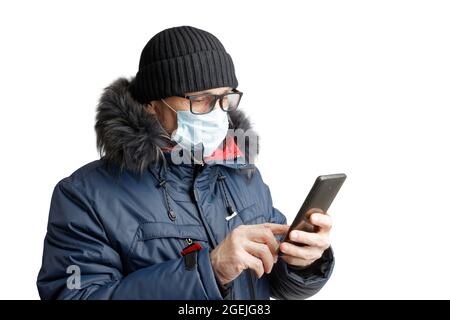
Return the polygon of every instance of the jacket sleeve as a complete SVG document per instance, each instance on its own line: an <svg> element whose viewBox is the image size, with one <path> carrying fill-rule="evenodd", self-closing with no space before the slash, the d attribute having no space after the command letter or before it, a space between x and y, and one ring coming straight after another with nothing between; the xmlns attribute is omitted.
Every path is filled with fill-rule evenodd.
<svg viewBox="0 0 450 320"><path fill-rule="evenodd" d="M274 266L269 276L271 289L271 296L276 299L305 299L314 295L323 287L330 277L334 266L334 258L332 249L328 248L324 253L321 258L317 260L311 265L305 268L300 268L292 267L286 263L283 259L278 259L278 261ZM273 207L270 191L267 185L264 185L266 192L266 200L269 205L270 222L280 224L287 224L286 218L280 211Z"/></svg>
<svg viewBox="0 0 450 320"><path fill-rule="evenodd" d="M36 282L41 299L203 299L222 299L211 265L208 248L203 249L196 254L197 263L194 268L186 268L184 257L177 258L143 268L125 275L121 261L121 256L112 246L93 207L86 198L79 192L74 184L62 180L53 191L46 237L45 236L42 266Z"/></svg>

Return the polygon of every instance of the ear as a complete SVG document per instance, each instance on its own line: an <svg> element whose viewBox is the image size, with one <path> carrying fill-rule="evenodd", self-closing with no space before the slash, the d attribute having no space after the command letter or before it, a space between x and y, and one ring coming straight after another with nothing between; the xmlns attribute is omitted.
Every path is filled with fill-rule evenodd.
<svg viewBox="0 0 450 320"><path fill-rule="evenodd" d="M145 104L145 110L150 113L155 115L156 113L155 109L155 105L150 102L151 103Z"/></svg>

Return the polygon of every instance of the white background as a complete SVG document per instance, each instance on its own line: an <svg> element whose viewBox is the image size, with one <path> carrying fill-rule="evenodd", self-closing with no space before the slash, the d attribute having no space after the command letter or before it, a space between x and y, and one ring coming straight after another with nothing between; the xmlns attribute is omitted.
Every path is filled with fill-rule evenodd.
<svg viewBox="0 0 450 320"><path fill-rule="evenodd" d="M450 194L449 109L450 95L450 5L444 1L151 1L3 1L0 5L1 156L0 203L0 299L37 299L36 278L39 269L52 189L57 182L84 164L98 158L95 146L94 122L96 105L103 88L119 76L133 76L137 70L141 49L155 33L172 26L190 25L209 31L219 38L234 60L240 90L245 92L241 106L250 114L261 139L261 150L258 165L272 192L274 203L291 221L317 175L329 173L346 172L348 179L329 211L334 220L332 239L337 263L331 280L314 299L450 298L449 254Z"/></svg>

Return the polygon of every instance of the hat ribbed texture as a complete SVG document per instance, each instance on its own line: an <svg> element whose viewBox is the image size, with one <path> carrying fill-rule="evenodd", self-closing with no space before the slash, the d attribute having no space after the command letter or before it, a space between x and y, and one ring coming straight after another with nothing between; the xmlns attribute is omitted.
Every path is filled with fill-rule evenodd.
<svg viewBox="0 0 450 320"><path fill-rule="evenodd" d="M131 90L134 96L139 102L144 103L175 95L182 95L187 92L200 91L220 87L229 87L236 88L238 83L231 57L217 38L209 32L189 26L182 26L167 29L160 32L150 39L142 51L139 64L139 69L133 82Z"/></svg>

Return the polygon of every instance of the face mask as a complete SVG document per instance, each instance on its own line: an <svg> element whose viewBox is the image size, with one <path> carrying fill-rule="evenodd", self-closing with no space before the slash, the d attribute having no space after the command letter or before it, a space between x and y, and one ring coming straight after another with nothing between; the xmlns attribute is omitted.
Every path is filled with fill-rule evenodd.
<svg viewBox="0 0 450 320"><path fill-rule="evenodd" d="M189 150L194 146L202 145L203 149L203 156L210 156L224 140L227 134L228 128L228 118L227 113L218 108L206 114L202 114L198 115L194 114L189 111L176 111L162 99L163 103L177 114L177 129L172 135L172 139L183 148Z"/></svg>

